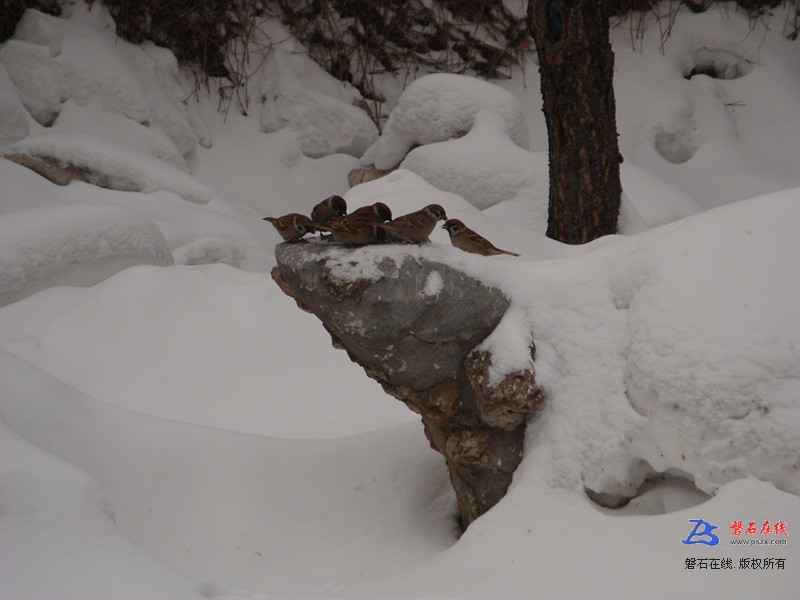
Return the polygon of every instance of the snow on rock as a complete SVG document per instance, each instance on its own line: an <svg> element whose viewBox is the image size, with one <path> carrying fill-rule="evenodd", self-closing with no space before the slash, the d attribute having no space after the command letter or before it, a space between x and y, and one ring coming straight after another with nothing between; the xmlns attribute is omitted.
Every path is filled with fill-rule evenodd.
<svg viewBox="0 0 800 600"><path fill-rule="evenodd" d="M225 258L238 256L238 249L246 252L238 267L262 272L269 260L262 235L270 236L274 229L269 224L250 214L235 208L220 198L205 204L190 203L174 193L162 190L149 193L127 192L106 189L76 180L65 186L56 185L32 171L11 161L0 159L0 215L26 209L81 204L108 205L136 211L151 220L163 233L170 248L176 251L181 247L206 238L215 238L230 245L231 252L220 250L219 256ZM199 247L183 249L179 254L184 260L187 252L197 260ZM212 252L203 252L208 259Z"/></svg>
<svg viewBox="0 0 800 600"><path fill-rule="evenodd" d="M533 370L533 356L534 344L531 325L524 309L516 306L511 306L493 332L478 345L474 350L488 352L491 356L491 364L488 371L490 385L496 385L509 373Z"/></svg>
<svg viewBox="0 0 800 600"><path fill-rule="evenodd" d="M25 137L30 129L29 114L18 98L18 93L4 66L0 62L0 146L14 142Z"/></svg>
<svg viewBox="0 0 800 600"><path fill-rule="evenodd" d="M21 210L5 215L0 225L0 305L5 305L47 288L59 285L90 286L125 268L136 265L172 265L173 259L163 235L151 221L136 212L118 208L89 205Z"/></svg>
<svg viewBox="0 0 800 600"><path fill-rule="evenodd" d="M531 258L541 259L565 256L582 251L580 247L564 245L545 236L547 217L546 199L536 194L525 196L521 193L519 197L481 211L458 195L438 189L421 177L405 169L397 169L379 179L360 184L346 193L346 198L349 207L355 208L381 201L389 203L396 216L418 210L429 203L438 203L444 207L448 217L461 219L469 226L498 245ZM449 235L438 226L430 235L432 242L451 246Z"/></svg>
<svg viewBox="0 0 800 600"><path fill-rule="evenodd" d="M452 139L467 134L483 114L492 114L495 125L520 147L527 148L528 136L526 124L518 102L511 93L490 83L466 76L439 73L425 76L416 80L402 93L390 116L383 134L364 155L360 161L365 165L373 164L380 169L390 169L396 167L413 147Z"/></svg>
<svg viewBox="0 0 800 600"><path fill-rule="evenodd" d="M493 84L469 77L450 74L432 74L416 80L403 92L391 114L383 135L362 157L361 163L383 169L391 169L398 165L419 175L437 188L458 194L478 208L483 209L513 198L523 189L546 202L549 183L547 154L527 152L528 136L526 124L518 102L511 93Z"/></svg>
<svg viewBox="0 0 800 600"><path fill-rule="evenodd" d="M465 528L496 504L505 494L521 458L527 416L544 400L531 371L518 372L503 382L501 390L490 382L492 357L486 352L471 353L476 345L492 333L503 318L510 303L500 291L437 259L440 249L423 247L408 253L402 243L384 253L367 247L354 249L321 243L296 244L282 243L276 249L277 268L271 274L280 288L304 309L318 316L336 345L346 349L349 357L382 385L383 389L420 415L430 446L445 457L458 504L461 523ZM459 250L447 247L444 256L457 254ZM355 270L363 271L364 277L357 277Z"/></svg>
<svg viewBox="0 0 800 600"><path fill-rule="evenodd" d="M189 172L189 168L180 151L162 129L145 126L120 114L105 111L96 99L83 107L70 99L62 105L61 110L50 130L54 132L79 132L93 135L162 160L183 171Z"/></svg>
<svg viewBox="0 0 800 600"><path fill-rule="evenodd" d="M310 157L319 157L339 153L361 156L378 137L378 130L366 112L354 105L362 99L356 89L344 87L342 83L326 73L303 52L298 52L302 47L291 39L286 31L270 21L269 25L274 31L275 39L286 39L279 47L273 48L266 59L261 82L263 105L261 119L262 131L273 132L288 126L299 135L303 152Z"/></svg>
<svg viewBox="0 0 800 600"><path fill-rule="evenodd" d="M549 185L548 159L546 154L530 152L515 144L501 128L495 115L491 113L480 113L476 118L471 130L463 137L421 146L410 151L400 166L421 176L437 188L458 194L479 209L484 209L513 198L522 190L547 202Z"/></svg>
<svg viewBox="0 0 800 600"><path fill-rule="evenodd" d="M204 205L217 197L211 190L186 173L154 157L87 133L55 131L25 138L8 147L9 153L22 153L41 158L52 158L58 163L78 169L88 182L107 188L128 191L152 192L160 190L172 191L188 201Z"/></svg>
<svg viewBox="0 0 800 600"><path fill-rule="evenodd" d="M10 39L0 48L0 60L19 93L19 100L38 123L45 125L52 123L62 100L62 82L68 79L61 64L52 57L48 48L18 40Z"/></svg>
<svg viewBox="0 0 800 600"><path fill-rule="evenodd" d="M14 36L0 48L0 60L5 66L11 79L19 90L21 102L39 123L49 125L60 111L62 102L71 99L83 106L95 99L108 111L121 114L139 123L160 126L184 154L200 143L211 144L208 133L188 108L176 99L177 83L177 68L172 72L168 60L123 41L115 35L113 22L101 5L93 5L91 9L80 3L69 7L65 18L49 16L32 9L27 10Z"/></svg>

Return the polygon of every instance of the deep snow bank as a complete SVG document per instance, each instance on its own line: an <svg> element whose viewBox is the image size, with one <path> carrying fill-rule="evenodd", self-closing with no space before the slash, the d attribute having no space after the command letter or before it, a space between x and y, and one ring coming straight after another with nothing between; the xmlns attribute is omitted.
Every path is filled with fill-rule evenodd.
<svg viewBox="0 0 800 600"><path fill-rule="evenodd" d="M726 483L749 474L800 495L798 408L800 397L800 314L796 300L800 295L800 280L792 275L800 248L794 225L800 218L800 190L795 189L730 205L655 230L613 242L606 241L585 254L548 265L534 263L521 270L511 283L513 301L526 304L537 347L536 369L544 391L550 399L528 437L527 454L544 453L546 480L553 485L631 496L644 479L656 473L670 472L685 477L706 493L713 494Z"/></svg>

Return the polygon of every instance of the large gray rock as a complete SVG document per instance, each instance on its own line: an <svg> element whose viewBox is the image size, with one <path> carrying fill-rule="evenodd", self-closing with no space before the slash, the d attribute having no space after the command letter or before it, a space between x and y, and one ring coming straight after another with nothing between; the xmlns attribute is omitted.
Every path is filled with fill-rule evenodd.
<svg viewBox="0 0 800 600"><path fill-rule="evenodd" d="M445 456L457 498L464 528L503 497L522 456L526 417L544 399L531 370L511 373L498 383L489 381L490 353L472 350L496 328L510 303L501 292L440 261L426 258L424 252L388 252L382 247L353 250L334 244L281 243L276 249L277 266L272 277L302 308L315 314L332 336L335 345L342 348L392 395L420 414L430 445Z"/></svg>

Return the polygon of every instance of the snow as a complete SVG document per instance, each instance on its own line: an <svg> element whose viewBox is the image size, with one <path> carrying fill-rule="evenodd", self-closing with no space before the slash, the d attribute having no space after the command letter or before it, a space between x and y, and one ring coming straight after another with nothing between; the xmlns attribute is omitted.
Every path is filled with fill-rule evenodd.
<svg viewBox="0 0 800 600"><path fill-rule="evenodd" d="M478 208L483 209L512 198L522 189L534 197L539 204L547 204L549 180L547 155L543 153L532 153L515 144L511 138L497 126L497 120L481 114L467 134L460 138L421 146L412 150L400 164L401 168L409 170L419 175L438 188L456 193Z"/></svg>
<svg viewBox="0 0 800 600"><path fill-rule="evenodd" d="M514 96L498 87L474 78L450 74L438 73L421 77L410 84L399 98L386 125L384 135L360 158L363 165L373 164L380 169L396 168L412 147L446 140L464 135L483 119L489 120L521 147L527 147L528 137L523 115L518 102Z"/></svg>
<svg viewBox="0 0 800 600"><path fill-rule="evenodd" d="M10 79L4 66L0 63L0 144L8 144L23 138L27 135L30 129L29 122L31 118L20 101L13 83Z"/></svg>
<svg viewBox="0 0 800 600"><path fill-rule="evenodd" d="M57 186L19 165L10 161L0 159L0 178L5 184L0 188L0 214L38 207L56 207L68 204L91 204L115 206L132 210L144 215L156 224L165 237L170 248L178 253L177 263L192 256L193 263L202 255L198 246L183 248L188 244L212 237L219 238L235 255L244 254L239 266L252 270L262 270L269 259L259 234L268 239L274 229L244 209L236 209L219 199L211 200L205 205L187 202L176 194L162 190L147 194L104 189L75 180L67 186ZM181 171L171 170L173 174Z"/></svg>
<svg viewBox="0 0 800 600"><path fill-rule="evenodd" d="M284 40L276 47L272 47L265 60L261 75L261 93L263 100L261 123L264 132L273 132L287 126L298 133L303 152L309 157L319 157L339 153L361 156L378 137L378 129L366 113L356 106L364 100L353 87L346 87L340 82L320 69L285 29L271 22L266 31L270 38Z"/></svg>
<svg viewBox="0 0 800 600"><path fill-rule="evenodd" d="M150 220L138 213L122 208L85 205L64 206L24 210L5 215L0 226L0 305L12 303L44 289L59 285L92 286L119 271L135 265L171 265L173 260L163 234Z"/></svg>
<svg viewBox="0 0 800 600"><path fill-rule="evenodd" d="M312 316L300 312L266 274L239 271L221 264L190 267L128 269L92 288L47 290L52 299L10 305L1 317L3 346L81 391L115 405L161 417L267 436L329 438L414 420L414 416L398 403L386 397L376 383L366 378L344 353L332 349L329 337ZM330 410L330 394L319 391L323 382L352 396L338 399L353 414L348 419ZM312 357L316 364L314 377L285 377ZM124 352L109 352L119 339L127 340ZM93 324L108 321L102 328Z"/></svg>
<svg viewBox="0 0 800 600"><path fill-rule="evenodd" d="M121 115L105 111L96 100L83 107L71 100L62 104L60 112L50 131L59 131L88 133L116 143L123 143L126 147L152 156L184 171L188 172L189 168L181 153L169 137L159 128L146 127Z"/></svg>
<svg viewBox="0 0 800 600"><path fill-rule="evenodd" d="M434 298L439 295L444 287L444 280L440 272L433 269L426 279L425 285L422 290L422 296L426 298Z"/></svg>
<svg viewBox="0 0 800 600"><path fill-rule="evenodd" d="M168 70L143 49L116 38L112 21L106 13L78 3L66 9L71 19L62 19L34 11L27 11L13 39L6 42L0 50L0 59L20 93L20 99L38 122L44 125L51 123L64 100L71 99L83 106L93 100L100 103L106 111L123 115L141 124L151 122L164 130L183 154L202 141L209 143L206 133L192 116L191 110L175 97L179 90L177 83L170 79Z"/></svg>
<svg viewBox="0 0 800 600"><path fill-rule="evenodd" d="M404 168L347 191L347 176L357 157L310 150L300 130L328 125L300 110L277 131L265 134L257 84L251 111L234 104L222 115L216 97L185 103L191 88L168 51L149 44L134 46L118 40L102 6L77 3L60 19L29 10L15 37L0 45L0 154L27 150L90 169L116 190L77 180L62 187L0 157L0 280L20 294L0 309L0 585L11 598L405 599L723 597L796 598L800 550L794 539L800 504L800 317L797 269L800 174L797 147L800 99L800 46L781 37L786 7L752 25L731 7L678 15L666 44L650 12L640 39L631 20L612 31L624 191L620 234L571 248L544 237L547 217L546 140L535 64L498 85L453 75L421 77L400 96L384 133L361 160ZM424 257L462 270L505 293L512 305L499 327L480 347L492 352L492 378L531 366L530 342L537 346L533 365L547 400L529 421L524 458L506 497L458 538L455 501L443 459L429 448L416 415L388 395L332 344L316 318L297 309L269 277L278 236L260 217L303 211L333 193L344 194L351 209L382 200L398 215L434 202L519 258L476 256L451 247L446 231L434 230L429 247L381 246L331 254L348 277L374 277L380 261ZM257 81L306 110L316 101L352 112L357 95L314 68L292 40L275 46ZM786 545L732 545L732 521L787 522ZM718 525L719 546L685 545L692 518ZM733 570L686 570L685 559L732 558ZM739 558L785 558L785 570L739 569ZM591 498L641 493L622 509L601 508ZM433 302L444 281L433 271L419 293ZM712 62L726 80L685 74ZM783 536L741 534L744 541L775 541ZM262 31L284 31L267 21Z"/></svg>
<svg viewBox="0 0 800 600"><path fill-rule="evenodd" d="M496 328L475 350L486 351L491 354L492 361L489 370L489 385L494 386L500 383L506 374L534 370L531 350L534 346L531 324L527 317L525 309L520 307L512 306L508 310Z"/></svg>
<svg viewBox="0 0 800 600"><path fill-rule="evenodd" d="M89 182L100 186L118 190L148 192L163 190L174 192L188 201L204 205L216 197L207 187L177 168L152 156L122 146L89 133L55 131L29 137L9 145L9 152L26 154L39 158L50 158L62 165L72 167L82 171Z"/></svg>

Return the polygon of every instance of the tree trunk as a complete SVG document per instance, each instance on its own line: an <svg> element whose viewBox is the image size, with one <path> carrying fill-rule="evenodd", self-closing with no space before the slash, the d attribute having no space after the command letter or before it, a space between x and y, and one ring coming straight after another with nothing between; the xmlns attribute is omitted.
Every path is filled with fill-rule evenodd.
<svg viewBox="0 0 800 600"><path fill-rule="evenodd" d="M603 0L529 0L528 15L529 26L535 41L539 60L544 113L548 129L550 177L548 237L570 244L585 243L604 235L616 233L621 195L619 165L622 161L618 145L613 84L614 57L609 40L608 3Z"/></svg>

